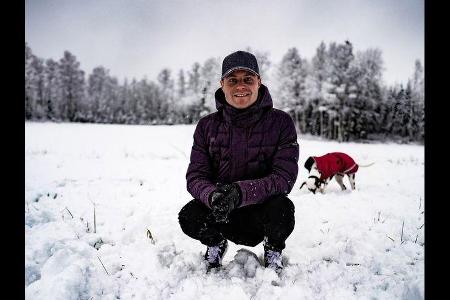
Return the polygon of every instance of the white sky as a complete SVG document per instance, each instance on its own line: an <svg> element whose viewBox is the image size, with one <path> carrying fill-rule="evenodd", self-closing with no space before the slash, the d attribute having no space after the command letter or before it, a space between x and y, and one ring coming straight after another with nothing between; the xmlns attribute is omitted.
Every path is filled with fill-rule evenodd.
<svg viewBox="0 0 450 300"><path fill-rule="evenodd" d="M253 49L270 53L269 58L273 63L278 63L290 47L297 47L301 56L310 59L321 41L342 43L347 39L352 42L356 51L376 47L382 50L385 67L384 80L389 84L404 82L412 76L415 60L420 59L424 64L424 0L309 0L245 1L231 0L223 1L191 0L187 1L177 0L94 0L26 0L25 22L26 40L36 55L43 58L61 59L64 50L68 50L77 57L83 70L89 73L99 64L110 70L110 74L119 78L154 79L164 66L170 68L175 76L180 68L188 70L195 61L202 63L209 57L223 57L232 52L249 46Z"/></svg>

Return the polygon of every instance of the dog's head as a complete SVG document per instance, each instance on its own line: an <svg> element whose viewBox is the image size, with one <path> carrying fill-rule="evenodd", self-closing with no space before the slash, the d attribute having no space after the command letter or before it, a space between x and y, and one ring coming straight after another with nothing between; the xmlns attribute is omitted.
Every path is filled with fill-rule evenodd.
<svg viewBox="0 0 450 300"><path fill-rule="evenodd" d="M315 194L317 190L321 189L325 183L324 181L319 178L319 177L314 175L310 175L302 184L300 187L300 189L305 185L307 186L308 190Z"/></svg>

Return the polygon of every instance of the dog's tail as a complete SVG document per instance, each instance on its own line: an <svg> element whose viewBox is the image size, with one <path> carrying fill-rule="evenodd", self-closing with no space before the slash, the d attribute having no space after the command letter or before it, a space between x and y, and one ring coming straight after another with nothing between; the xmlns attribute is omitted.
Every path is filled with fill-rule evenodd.
<svg viewBox="0 0 450 300"><path fill-rule="evenodd" d="M369 167L373 165L374 163L375 165L375 162L371 162L371 163L363 165L359 164L357 165L360 167Z"/></svg>

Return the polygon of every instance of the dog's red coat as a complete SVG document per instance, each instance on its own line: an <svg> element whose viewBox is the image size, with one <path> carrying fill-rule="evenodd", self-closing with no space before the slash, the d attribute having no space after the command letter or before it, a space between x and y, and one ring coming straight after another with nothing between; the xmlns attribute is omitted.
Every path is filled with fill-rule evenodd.
<svg viewBox="0 0 450 300"><path fill-rule="evenodd" d="M347 174L354 173L358 170L358 166L352 158L348 155L344 153L340 152L331 152L333 153L328 153L322 156L312 156L315 161L318 169L321 174L321 180L324 180L330 177L339 173L342 174Z"/></svg>

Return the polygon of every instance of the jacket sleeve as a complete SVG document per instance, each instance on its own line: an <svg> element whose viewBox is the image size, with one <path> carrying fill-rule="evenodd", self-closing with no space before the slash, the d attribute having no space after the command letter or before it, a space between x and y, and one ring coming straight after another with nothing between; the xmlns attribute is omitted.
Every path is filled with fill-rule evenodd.
<svg viewBox="0 0 450 300"><path fill-rule="evenodd" d="M195 198L201 201L208 207L210 207L208 200L209 196L215 189L215 184L211 181L212 175L212 170L208 150L208 146L205 139L203 122L200 120L195 130L193 138L194 140L191 152L189 164L186 175L188 192Z"/></svg>
<svg viewBox="0 0 450 300"><path fill-rule="evenodd" d="M297 142L297 136L294 124L290 116L286 114L281 127L280 137L277 149L272 161L272 170L271 174L265 177L253 180L237 181L241 189L242 201L241 206L244 206L259 203L263 201L268 197L274 195L283 194L287 195L292 189L297 178L298 172L299 146Z"/></svg>

